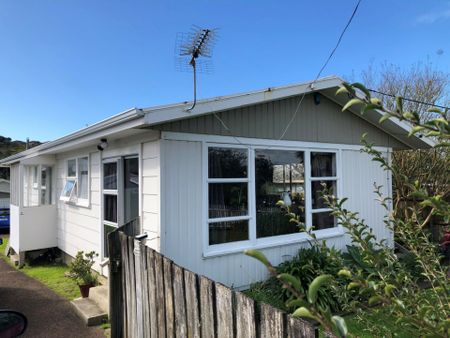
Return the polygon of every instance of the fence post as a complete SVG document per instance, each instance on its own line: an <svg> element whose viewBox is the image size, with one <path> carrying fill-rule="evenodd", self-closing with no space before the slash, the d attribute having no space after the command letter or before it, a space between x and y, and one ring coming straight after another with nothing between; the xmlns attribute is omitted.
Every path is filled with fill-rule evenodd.
<svg viewBox="0 0 450 338"><path fill-rule="evenodd" d="M122 285L121 246L119 237L119 233L117 230L108 234L107 238L108 242L108 250L110 259L109 268L109 314L111 326L111 338L118 338L122 336L123 328L123 315L121 311L123 307ZM120 290L119 292L115 292L115 290Z"/></svg>
<svg viewBox="0 0 450 338"><path fill-rule="evenodd" d="M139 240L134 240L134 257L135 273L136 295L136 300L135 304L136 308L136 322L135 320L137 337L143 337L143 329L144 319L143 312L142 281L141 274L142 276L141 269L141 249Z"/></svg>

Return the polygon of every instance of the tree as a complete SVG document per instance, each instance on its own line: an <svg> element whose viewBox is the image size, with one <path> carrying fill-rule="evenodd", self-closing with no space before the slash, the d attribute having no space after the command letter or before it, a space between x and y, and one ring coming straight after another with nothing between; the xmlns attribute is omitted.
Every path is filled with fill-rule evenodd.
<svg viewBox="0 0 450 338"><path fill-rule="evenodd" d="M422 123L438 117L437 113L428 109L434 107L424 103L433 104L450 107L450 74L436 69L428 59L426 62L418 62L407 68L402 68L394 64L382 63L378 69L371 65L361 73L361 82L367 87L391 96L372 92L371 97L381 99L381 105L387 110L391 111L395 110L397 105L395 97L409 98L413 101L402 100L402 107L404 111L417 113ZM411 216L409 207L415 200L411 196L412 190L410 186L404 184L405 180L403 176L408 177L412 182L419 181L424 189L426 189L429 195L438 195L449 202L450 198L450 153L448 147L425 150L406 150L393 152L393 166L398 174L394 176L393 187L397 216L406 219ZM444 118L448 119L450 112L444 111Z"/></svg>

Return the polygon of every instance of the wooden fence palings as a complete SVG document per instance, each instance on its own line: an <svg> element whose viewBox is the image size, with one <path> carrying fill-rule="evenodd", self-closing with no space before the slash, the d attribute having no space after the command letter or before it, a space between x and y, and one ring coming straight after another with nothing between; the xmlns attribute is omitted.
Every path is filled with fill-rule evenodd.
<svg viewBox="0 0 450 338"><path fill-rule="evenodd" d="M111 244L110 252L117 251L121 256L119 273L110 274L114 288L110 289L110 302L118 308L111 307L111 319L123 321L111 325L111 337L130 337L171 338L175 337L204 338L245 338L249 337L266 338L314 338L319 336L314 325L306 321L292 317L280 310L266 304L258 304L252 299L221 284L183 268L157 252L119 231L117 236L108 236L116 242ZM125 229L135 234L136 224Z"/></svg>

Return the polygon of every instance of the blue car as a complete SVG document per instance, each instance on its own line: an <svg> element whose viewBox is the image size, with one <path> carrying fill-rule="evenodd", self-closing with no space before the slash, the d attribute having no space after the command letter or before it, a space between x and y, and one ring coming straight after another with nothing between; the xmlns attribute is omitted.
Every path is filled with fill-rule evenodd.
<svg viewBox="0 0 450 338"><path fill-rule="evenodd" d="M8 209L0 209L0 229L9 229L10 227L10 210Z"/></svg>

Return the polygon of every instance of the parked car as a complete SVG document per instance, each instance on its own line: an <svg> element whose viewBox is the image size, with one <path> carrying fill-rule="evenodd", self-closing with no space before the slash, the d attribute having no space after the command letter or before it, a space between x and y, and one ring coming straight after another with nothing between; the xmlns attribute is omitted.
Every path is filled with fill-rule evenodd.
<svg viewBox="0 0 450 338"><path fill-rule="evenodd" d="M8 229L9 231L10 225L10 209L3 208L1 209L0 210L0 229Z"/></svg>

